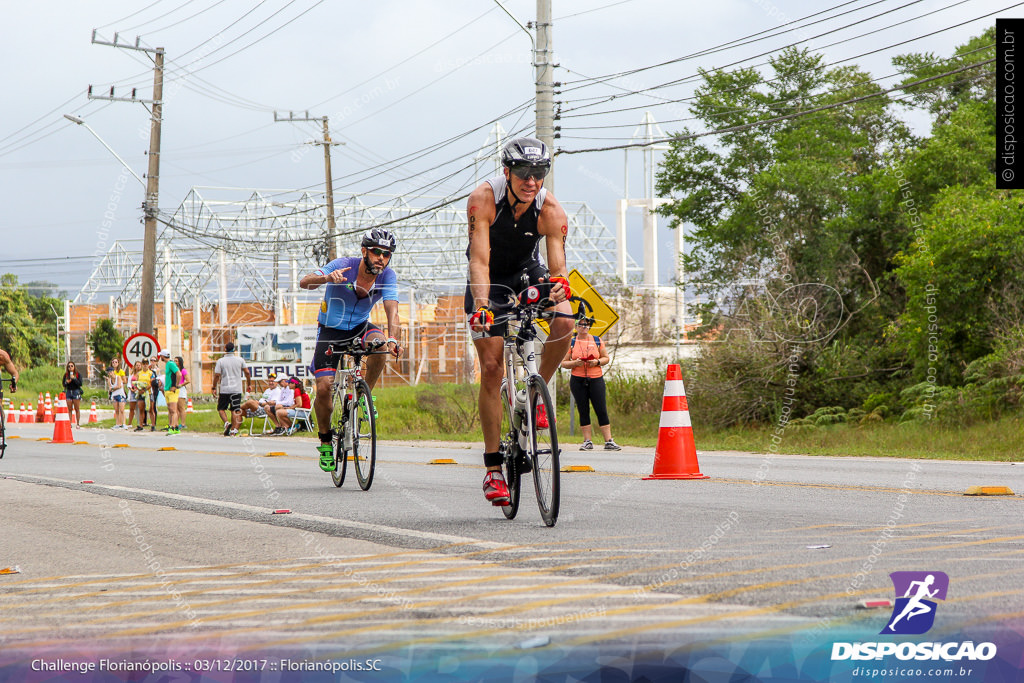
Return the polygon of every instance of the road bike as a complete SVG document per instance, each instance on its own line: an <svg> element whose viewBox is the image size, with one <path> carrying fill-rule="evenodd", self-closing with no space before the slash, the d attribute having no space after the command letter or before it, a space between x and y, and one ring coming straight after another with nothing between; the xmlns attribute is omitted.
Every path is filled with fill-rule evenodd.
<svg viewBox="0 0 1024 683"><path fill-rule="evenodd" d="M501 507L506 518L513 519L518 512L522 476L532 471L538 506L544 523L550 527L556 524L560 502L560 451L558 443L554 404L545 381L538 371L537 355L540 347L536 322L564 315L551 309L553 302L541 296L535 287L527 287L519 298L519 303L506 315L496 316L495 322L508 321L508 330L504 338L505 375L500 388L500 395L503 406L499 450L503 460L502 469L509 491L509 504ZM571 297L570 301L579 302L579 316L592 309L590 304L580 297Z"/></svg>
<svg viewBox="0 0 1024 683"><path fill-rule="evenodd" d="M0 459L2 459L4 455L6 447L6 416L3 407L4 400L3 387L3 383L6 382L11 385L15 385L15 381L13 377L9 378L0 377Z"/></svg>
<svg viewBox="0 0 1024 683"><path fill-rule="evenodd" d="M376 457L376 413L370 388L362 375L361 362L364 356L388 353L379 349L387 343L384 339L371 340L365 347L358 337L348 342L330 344L327 355L342 354L333 384L333 410L331 420L335 468L331 473L333 484L341 488L345 479L348 460L352 461L359 486L364 491L369 490L372 484Z"/></svg>

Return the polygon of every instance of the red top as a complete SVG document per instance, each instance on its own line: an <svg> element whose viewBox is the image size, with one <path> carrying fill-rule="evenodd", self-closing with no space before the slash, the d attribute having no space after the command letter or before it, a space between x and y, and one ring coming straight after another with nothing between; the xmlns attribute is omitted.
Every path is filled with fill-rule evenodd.
<svg viewBox="0 0 1024 683"><path fill-rule="evenodd" d="M578 334L574 343L571 349L571 359L576 360L598 360L601 355L599 346L595 341L593 335L587 334ZM589 367L585 365L572 368L571 373L574 376L588 378L598 378L603 376L603 369L600 365L593 367Z"/></svg>
<svg viewBox="0 0 1024 683"><path fill-rule="evenodd" d="M300 388L296 388L294 391L294 400L296 407L307 410L311 408L310 398L309 395Z"/></svg>

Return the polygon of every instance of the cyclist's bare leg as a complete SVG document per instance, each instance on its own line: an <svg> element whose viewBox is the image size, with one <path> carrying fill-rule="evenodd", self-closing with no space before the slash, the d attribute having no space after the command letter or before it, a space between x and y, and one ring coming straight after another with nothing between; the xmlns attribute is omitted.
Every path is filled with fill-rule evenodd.
<svg viewBox="0 0 1024 683"><path fill-rule="evenodd" d="M371 390L374 388L385 366L385 354L374 354L366 356L365 378ZM371 331L366 336L364 340L368 345L376 340L382 340L387 339L381 331Z"/></svg>
<svg viewBox="0 0 1024 683"><path fill-rule="evenodd" d="M500 425L502 408L500 394L501 383L504 373L503 350L503 339L499 337L488 337L474 340L481 368L481 383L478 401L479 414L483 433L485 453L497 452L500 444ZM487 468L494 471L500 471L501 466Z"/></svg>
<svg viewBox="0 0 1024 683"><path fill-rule="evenodd" d="M541 360L538 370L545 381L549 381L559 367L569 348L575 324L573 318L555 317L550 322L550 332L544 344ZM556 313L572 314L571 305L567 302L563 302L555 306Z"/></svg>
<svg viewBox="0 0 1024 683"><path fill-rule="evenodd" d="M333 374L321 376L316 378L316 393L313 404L314 410L316 414L318 429L330 428L333 409L333 400L332 393L334 376Z"/></svg>

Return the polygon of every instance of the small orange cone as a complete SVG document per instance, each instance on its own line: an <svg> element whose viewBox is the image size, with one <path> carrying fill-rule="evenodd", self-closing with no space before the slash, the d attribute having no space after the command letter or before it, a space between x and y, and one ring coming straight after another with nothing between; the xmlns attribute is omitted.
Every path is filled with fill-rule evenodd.
<svg viewBox="0 0 1024 683"><path fill-rule="evenodd" d="M13 407L13 403L11 403L7 411L7 423L16 423L20 421L20 414L18 410Z"/></svg>
<svg viewBox="0 0 1024 683"><path fill-rule="evenodd" d="M98 415L95 400L91 400L91 406L90 411L87 423L91 424L94 423L98 423Z"/></svg>
<svg viewBox="0 0 1024 683"><path fill-rule="evenodd" d="M44 422L44 403L43 394L39 392L39 397L36 411L34 419L34 422L39 423Z"/></svg>
<svg viewBox="0 0 1024 683"><path fill-rule="evenodd" d="M47 392L45 398L44 423L54 423L53 407L52 400L49 392Z"/></svg>
<svg viewBox="0 0 1024 683"><path fill-rule="evenodd" d="M672 364L668 366L658 438L652 475L643 479L705 479L710 478L700 473L680 365Z"/></svg>
<svg viewBox="0 0 1024 683"><path fill-rule="evenodd" d="M70 420L65 399L65 395L62 391L58 396L54 427L54 434L51 443L73 443L73 439Z"/></svg>
<svg viewBox="0 0 1024 683"><path fill-rule="evenodd" d="M21 403L19 423L31 423L33 418L32 414L32 410L31 403L29 403L29 406L26 410L25 404Z"/></svg>
<svg viewBox="0 0 1024 683"><path fill-rule="evenodd" d="M186 414L190 414L194 412L193 407L192 399L190 397L187 401L187 405Z"/></svg>

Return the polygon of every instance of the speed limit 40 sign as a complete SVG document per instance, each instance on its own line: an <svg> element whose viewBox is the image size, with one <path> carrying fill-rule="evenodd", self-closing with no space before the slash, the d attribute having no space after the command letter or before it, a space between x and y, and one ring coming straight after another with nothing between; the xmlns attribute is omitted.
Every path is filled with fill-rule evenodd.
<svg viewBox="0 0 1024 683"><path fill-rule="evenodd" d="M148 360L156 356L160 350L160 346L157 340L154 336L144 333L136 333L127 339L123 346L123 356L128 368L132 368L137 361Z"/></svg>

